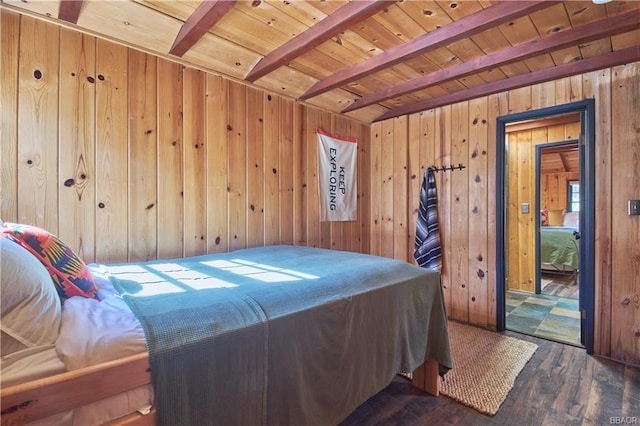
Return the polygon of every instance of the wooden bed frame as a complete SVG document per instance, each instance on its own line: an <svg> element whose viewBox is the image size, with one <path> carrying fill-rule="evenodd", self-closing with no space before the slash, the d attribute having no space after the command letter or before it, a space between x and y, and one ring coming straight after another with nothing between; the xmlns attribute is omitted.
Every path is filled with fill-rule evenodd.
<svg viewBox="0 0 640 426"><path fill-rule="evenodd" d="M20 425L40 419L151 383L148 354L141 353L120 359L0 389L1 426ZM429 358L426 362L413 372L412 384L430 394L439 396L439 379L438 362ZM155 425L155 413L153 409L149 414L143 415L136 412L113 421L111 425Z"/></svg>

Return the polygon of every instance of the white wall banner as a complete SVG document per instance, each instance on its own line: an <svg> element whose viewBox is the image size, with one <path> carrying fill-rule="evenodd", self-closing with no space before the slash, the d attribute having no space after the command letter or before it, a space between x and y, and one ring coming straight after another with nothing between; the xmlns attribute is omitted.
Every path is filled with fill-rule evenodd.
<svg viewBox="0 0 640 426"><path fill-rule="evenodd" d="M352 221L357 220L357 138L329 134L317 128L319 169L320 221Z"/></svg>

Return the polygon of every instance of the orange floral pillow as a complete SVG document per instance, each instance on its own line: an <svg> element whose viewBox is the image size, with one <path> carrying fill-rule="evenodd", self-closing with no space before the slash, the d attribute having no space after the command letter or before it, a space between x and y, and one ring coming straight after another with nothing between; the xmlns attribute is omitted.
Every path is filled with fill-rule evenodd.
<svg viewBox="0 0 640 426"><path fill-rule="evenodd" d="M7 238L17 243L34 255L45 267L53 279L57 291L62 300L75 296L80 296L88 298L97 298L97 287L89 270L84 262L70 248L54 235L40 228L29 225L9 223L5 222L0 229L0 236Z"/></svg>

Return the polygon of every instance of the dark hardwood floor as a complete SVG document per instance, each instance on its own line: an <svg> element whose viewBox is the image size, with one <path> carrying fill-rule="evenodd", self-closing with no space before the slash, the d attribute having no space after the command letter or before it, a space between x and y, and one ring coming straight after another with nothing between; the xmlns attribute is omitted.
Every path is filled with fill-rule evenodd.
<svg viewBox="0 0 640 426"><path fill-rule="evenodd" d="M640 368L625 365L611 360L587 355L584 349L507 331L506 335L537 343L539 348L518 377L513 388L495 416L489 417L444 396L432 397L415 388L404 378L398 377L384 390L371 398L343 421L341 425L542 425L583 425L640 424Z"/></svg>

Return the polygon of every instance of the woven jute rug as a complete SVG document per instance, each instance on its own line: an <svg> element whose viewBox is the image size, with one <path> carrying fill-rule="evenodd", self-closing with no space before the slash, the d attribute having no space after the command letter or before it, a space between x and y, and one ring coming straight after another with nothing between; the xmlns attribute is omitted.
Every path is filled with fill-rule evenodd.
<svg viewBox="0 0 640 426"><path fill-rule="evenodd" d="M479 328L451 321L449 321L449 336L454 368L448 372L441 384L441 393L484 414L494 416L512 388L517 377L538 347L536 344Z"/></svg>

